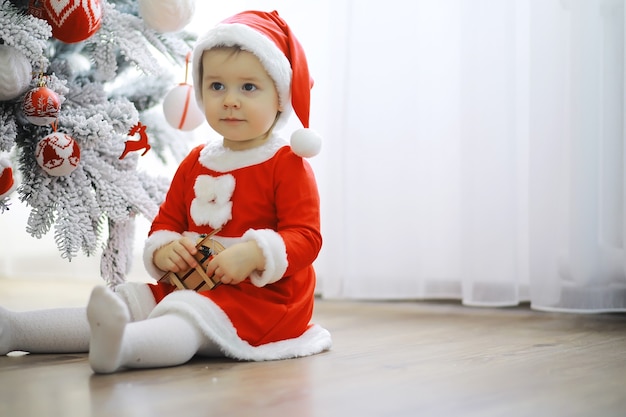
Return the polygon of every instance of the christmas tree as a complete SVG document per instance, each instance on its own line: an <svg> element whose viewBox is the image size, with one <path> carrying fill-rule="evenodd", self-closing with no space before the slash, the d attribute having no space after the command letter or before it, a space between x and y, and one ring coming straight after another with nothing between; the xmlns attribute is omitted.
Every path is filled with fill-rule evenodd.
<svg viewBox="0 0 626 417"><path fill-rule="evenodd" d="M124 281L130 267L135 218L138 214L152 220L167 190L168 179L150 176L138 169L139 157L150 149L162 162L171 157L178 159L186 153L186 146L181 146L181 130L165 120L161 104L174 84L173 67L184 67L195 37L183 29L190 19L194 6L190 0L25 0L0 0L0 158L0 214L8 215L9 195L14 192L31 209L25 231L37 239L53 229L56 243L62 257L70 260L80 252L92 256L102 250L101 276L110 287Z"/></svg>

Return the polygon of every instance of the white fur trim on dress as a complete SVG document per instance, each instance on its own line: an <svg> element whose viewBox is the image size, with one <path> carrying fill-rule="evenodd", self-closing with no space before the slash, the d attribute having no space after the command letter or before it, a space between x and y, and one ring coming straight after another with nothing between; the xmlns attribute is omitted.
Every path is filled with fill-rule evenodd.
<svg viewBox="0 0 626 417"><path fill-rule="evenodd" d="M332 341L330 333L320 325L313 325L300 336L296 338L269 343L255 347L240 338L227 315L211 300L190 290L183 290L173 292L164 298L155 308L148 318L158 317L167 314L178 314L189 319L196 324L203 335L207 338L206 345L216 344L226 357L249 361L263 361L284 359L308 356L328 350L332 347Z"/></svg>
<svg viewBox="0 0 626 417"><path fill-rule="evenodd" d="M114 291L126 304L128 306L132 321L136 321L145 320L156 306L156 302L152 292L147 284L139 282L126 282L115 287Z"/></svg>
<svg viewBox="0 0 626 417"><path fill-rule="evenodd" d="M194 190L195 196L191 203L190 210L190 214L194 221L198 225L210 225L214 230L221 227L232 218L232 203L231 198L235 188L235 178L229 174L216 177L209 175L199 175L196 179L194 186Z"/></svg>
<svg viewBox="0 0 626 417"><path fill-rule="evenodd" d="M242 168L259 164L264 162L272 158L281 147L288 146L288 142L276 134L272 133L265 143L258 147L252 149L237 151L224 147L222 141L212 141L207 143L200 153L199 160L200 164L207 168L217 172L227 172Z"/></svg>
<svg viewBox="0 0 626 417"><path fill-rule="evenodd" d="M268 284L276 282L282 278L288 266L286 247L282 237L276 231L269 229L260 229L262 230L249 229L242 237L244 242L254 240L261 250L265 258L265 269L259 274L256 270L251 274L250 279L253 284L258 287L262 287Z"/></svg>
<svg viewBox="0 0 626 417"><path fill-rule="evenodd" d="M181 233L165 230L154 231L147 239L144 246L143 257L144 266L149 275L154 278L157 279L161 278L165 273L154 265L153 260L154 252L158 249L167 244L182 237Z"/></svg>

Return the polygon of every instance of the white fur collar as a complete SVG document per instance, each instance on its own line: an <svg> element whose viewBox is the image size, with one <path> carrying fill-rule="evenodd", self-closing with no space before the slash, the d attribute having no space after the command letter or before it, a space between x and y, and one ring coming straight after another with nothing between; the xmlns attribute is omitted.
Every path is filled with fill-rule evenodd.
<svg viewBox="0 0 626 417"><path fill-rule="evenodd" d="M234 151L224 147L222 141L211 141L200 151L199 162L207 168L217 172L228 172L237 169L262 163L272 158L280 148L287 145L287 142L279 136L272 134L268 140L260 146L255 148L241 151Z"/></svg>

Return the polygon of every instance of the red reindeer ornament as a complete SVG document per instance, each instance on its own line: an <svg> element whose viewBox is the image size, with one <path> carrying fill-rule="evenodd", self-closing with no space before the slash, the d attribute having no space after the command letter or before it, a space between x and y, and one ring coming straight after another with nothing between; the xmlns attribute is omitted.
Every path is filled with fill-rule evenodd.
<svg viewBox="0 0 626 417"><path fill-rule="evenodd" d="M122 154L119 158L120 160L125 158L129 152L137 151L144 149L142 156L146 154L151 148L148 142L148 137L146 131L146 126L139 122L131 128L128 134L129 136L133 136L139 132L140 140L136 141L129 140L125 142L125 148Z"/></svg>

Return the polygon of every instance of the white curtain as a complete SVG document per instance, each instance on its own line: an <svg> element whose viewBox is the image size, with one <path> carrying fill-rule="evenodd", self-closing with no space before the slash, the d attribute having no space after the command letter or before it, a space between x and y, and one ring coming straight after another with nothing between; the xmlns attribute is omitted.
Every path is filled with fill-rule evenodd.
<svg viewBox="0 0 626 417"><path fill-rule="evenodd" d="M625 143L624 106L625 11L623 0L419 0L415 1L389 0L384 2L344 1L334 3L330 17L330 99L328 103L324 150L315 165L321 176L325 246L317 262L320 294L328 298L381 299L460 299L466 305L509 306L528 300L535 309L584 312L626 311L626 262L624 252L625 185L624 180Z"/></svg>
<svg viewBox="0 0 626 417"><path fill-rule="evenodd" d="M278 10L294 29L306 49L316 85L312 93L311 124L324 136L323 153L310 160L316 170L322 198L324 246L316 263L319 294L327 298L376 299L455 299L468 305L509 306L528 301L537 309L586 312L626 311L625 210L624 38L625 0L233 0L225 3L199 2L191 29L200 33L230 14L246 9ZM92 277L98 281L98 258L61 260L51 236L39 241L23 232L28 212L16 202L11 211L0 216L0 236L13 236L0 242L0 277ZM129 280L147 280L140 256L148 226L145 221L138 230L135 259ZM202 142L209 133L197 134Z"/></svg>

